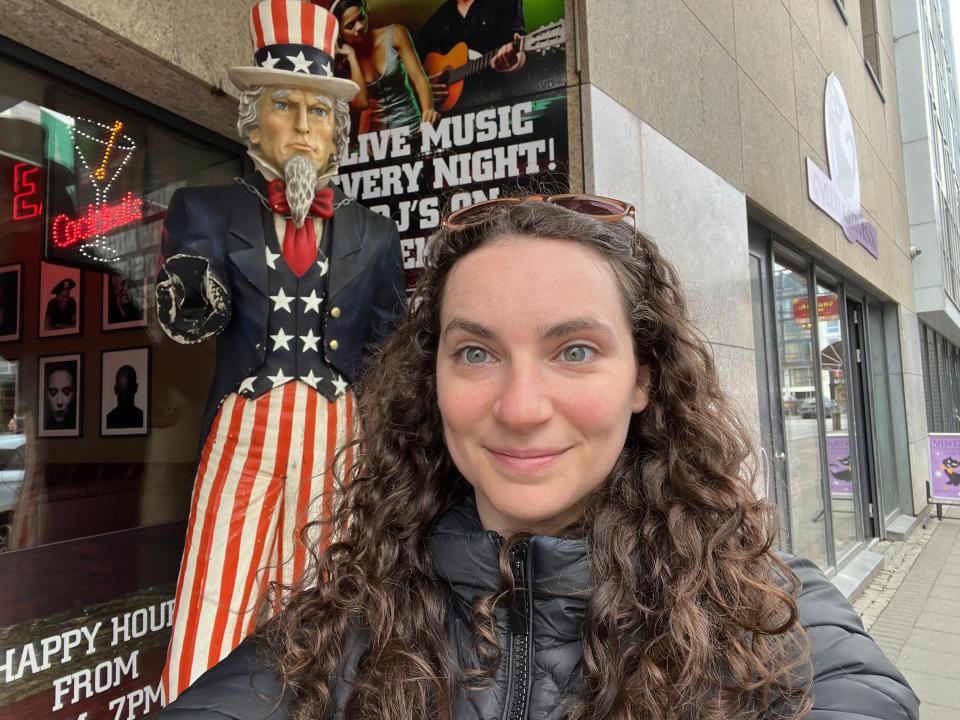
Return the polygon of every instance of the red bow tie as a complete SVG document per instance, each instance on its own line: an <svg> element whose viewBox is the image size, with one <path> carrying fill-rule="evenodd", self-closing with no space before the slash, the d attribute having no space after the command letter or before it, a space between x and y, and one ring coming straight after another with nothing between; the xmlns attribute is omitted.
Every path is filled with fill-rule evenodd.
<svg viewBox="0 0 960 720"><path fill-rule="evenodd" d="M317 256L318 250L313 221L307 221L298 229L289 215L290 208L285 195L285 183L281 180L277 179L268 183L268 203L273 211L287 217L283 242L283 257L293 272L299 277L307 272ZM317 191L308 215L328 219L334 214L332 189L327 187Z"/></svg>
<svg viewBox="0 0 960 720"><path fill-rule="evenodd" d="M268 203L273 211L282 215L290 215L290 210L285 193L285 184L283 180L276 179L268 183ZM331 188L325 187L317 192L311 205L309 215L327 219L331 218L334 212L333 203L333 193Z"/></svg>

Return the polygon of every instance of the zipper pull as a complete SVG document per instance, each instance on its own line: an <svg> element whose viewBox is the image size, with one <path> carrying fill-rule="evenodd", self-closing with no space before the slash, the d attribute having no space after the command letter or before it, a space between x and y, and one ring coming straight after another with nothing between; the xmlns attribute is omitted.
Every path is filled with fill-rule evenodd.
<svg viewBox="0 0 960 720"><path fill-rule="evenodd" d="M525 539L511 550L511 565L514 582L514 589L511 600L510 609L510 631L514 634L528 634L528 617L529 613L528 600L528 591L526 578L527 541Z"/></svg>

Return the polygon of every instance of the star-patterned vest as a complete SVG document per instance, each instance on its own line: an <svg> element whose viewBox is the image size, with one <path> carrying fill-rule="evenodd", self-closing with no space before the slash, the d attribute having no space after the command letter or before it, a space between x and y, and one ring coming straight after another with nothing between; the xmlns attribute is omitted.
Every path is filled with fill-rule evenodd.
<svg viewBox="0 0 960 720"><path fill-rule="evenodd" d="M254 374L243 381L237 391L243 397L256 399L272 389L294 380L301 380L333 402L347 389L347 382L323 360L323 306L327 291L328 277L328 254L330 245L333 219L325 222L317 258L308 271L299 277L289 267L282 254L273 225L272 214L262 213L265 217L266 257L270 306L268 325L268 341L264 363Z"/></svg>

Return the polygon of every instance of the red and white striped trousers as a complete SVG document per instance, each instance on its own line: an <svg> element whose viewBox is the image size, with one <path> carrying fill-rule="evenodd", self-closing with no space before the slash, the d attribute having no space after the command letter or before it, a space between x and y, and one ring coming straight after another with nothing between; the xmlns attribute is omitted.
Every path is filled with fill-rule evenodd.
<svg viewBox="0 0 960 720"><path fill-rule="evenodd" d="M302 577L307 565L307 552L298 534L303 526L321 514L327 518L333 506L334 475L332 465L336 449L354 438L354 401L350 392L331 402L302 382L293 380L252 401L233 394L224 401L214 421L200 458L176 594L171 638L162 679L166 703L172 701L197 678L235 648L263 616L258 602L271 579L288 585ZM322 548L330 544L329 526L323 525L319 539ZM343 459L348 468L353 461L349 452Z"/></svg>

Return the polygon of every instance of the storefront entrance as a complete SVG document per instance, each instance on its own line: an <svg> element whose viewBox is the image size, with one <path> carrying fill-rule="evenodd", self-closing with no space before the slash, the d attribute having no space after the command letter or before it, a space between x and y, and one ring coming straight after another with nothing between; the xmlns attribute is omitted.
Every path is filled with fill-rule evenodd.
<svg viewBox="0 0 960 720"><path fill-rule="evenodd" d="M750 225L750 261L760 421L767 470L766 496L780 508L782 549L808 557L827 571L836 572L872 538L884 536L884 518L899 513L893 469L898 464L892 447L881 450L877 437L891 438L887 352L885 346L884 313L891 314L889 308L831 272L787 247L764 227ZM888 497L877 499L885 487Z"/></svg>
<svg viewBox="0 0 960 720"><path fill-rule="evenodd" d="M153 286L165 213L174 191L185 185L231 183L242 171L242 147L0 38L0 652L5 670L0 686L0 716L7 718L140 718L160 706L158 680L165 658L176 581L190 501L198 434L214 358L213 344L188 346L170 341L157 325Z"/></svg>

